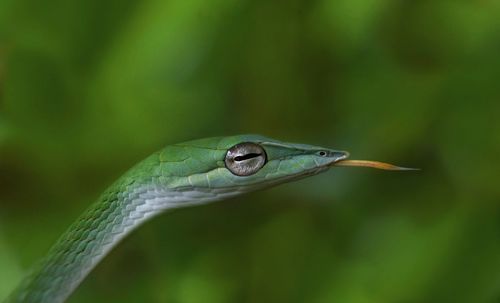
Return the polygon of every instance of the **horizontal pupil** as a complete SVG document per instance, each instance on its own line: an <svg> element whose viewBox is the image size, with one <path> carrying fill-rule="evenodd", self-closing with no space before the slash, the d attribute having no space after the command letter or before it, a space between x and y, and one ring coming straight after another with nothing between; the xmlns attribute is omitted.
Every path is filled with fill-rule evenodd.
<svg viewBox="0 0 500 303"><path fill-rule="evenodd" d="M261 156L261 154L259 153L248 153L250 154L241 155L243 156L238 156L233 159L236 161L242 161L257 157Z"/></svg>

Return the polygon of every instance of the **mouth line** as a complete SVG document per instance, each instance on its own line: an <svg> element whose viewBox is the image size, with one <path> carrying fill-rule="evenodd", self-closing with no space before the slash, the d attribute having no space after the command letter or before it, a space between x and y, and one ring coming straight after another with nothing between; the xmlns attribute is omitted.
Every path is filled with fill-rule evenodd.
<svg viewBox="0 0 500 303"><path fill-rule="evenodd" d="M343 161L350 157L350 153L346 151L341 151L341 152L343 155L338 158L333 162L335 163L339 163L337 162Z"/></svg>

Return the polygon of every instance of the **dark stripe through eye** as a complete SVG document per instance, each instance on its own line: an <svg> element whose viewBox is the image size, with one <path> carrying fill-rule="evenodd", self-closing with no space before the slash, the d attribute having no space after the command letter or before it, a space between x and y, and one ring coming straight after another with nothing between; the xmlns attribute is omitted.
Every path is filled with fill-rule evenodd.
<svg viewBox="0 0 500 303"><path fill-rule="evenodd" d="M238 156L233 159L236 161L242 161L247 160L249 159L258 157L262 155L261 153L250 153L240 156Z"/></svg>

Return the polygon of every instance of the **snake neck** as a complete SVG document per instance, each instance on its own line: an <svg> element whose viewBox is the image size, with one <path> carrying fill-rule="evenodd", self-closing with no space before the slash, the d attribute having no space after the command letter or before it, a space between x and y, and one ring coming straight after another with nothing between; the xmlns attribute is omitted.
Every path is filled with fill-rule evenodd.
<svg viewBox="0 0 500 303"><path fill-rule="evenodd" d="M150 184L138 185L133 181L125 179L113 186L74 223L62 236L36 268L20 285L14 293L8 298L6 302L46 302L54 303L63 302L107 253L122 239L130 232L152 217L166 210L220 199L222 196L207 192L171 190Z"/></svg>

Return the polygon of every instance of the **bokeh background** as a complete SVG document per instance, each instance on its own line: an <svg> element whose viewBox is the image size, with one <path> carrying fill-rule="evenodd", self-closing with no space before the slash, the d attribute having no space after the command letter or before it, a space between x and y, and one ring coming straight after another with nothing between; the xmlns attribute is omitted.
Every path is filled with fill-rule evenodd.
<svg viewBox="0 0 500 303"><path fill-rule="evenodd" d="M244 133L258 133L288 141L320 145L351 151L353 158L381 160L424 169L417 173L392 173L367 169L339 168L310 179L215 204L180 210L160 216L133 233L93 271L68 302L171 302L175 303L248 302L341 302L345 303L474 302L500 302L500 2L495 0L302 0L277 1L195 0L75 0L71 1L1 0L0 13L0 297L4 297L59 236L109 184L133 164L167 144L196 138Z"/></svg>

